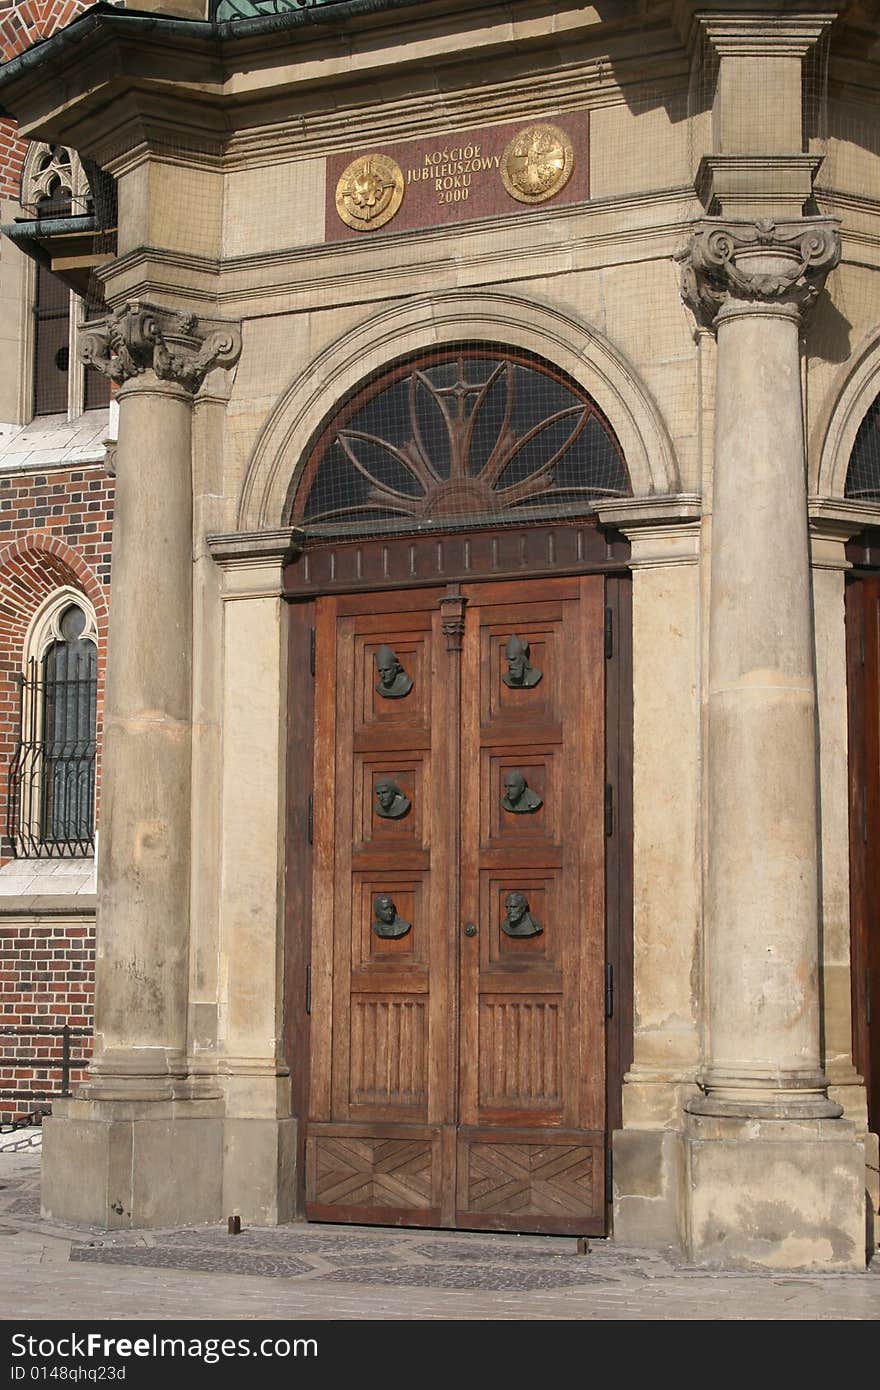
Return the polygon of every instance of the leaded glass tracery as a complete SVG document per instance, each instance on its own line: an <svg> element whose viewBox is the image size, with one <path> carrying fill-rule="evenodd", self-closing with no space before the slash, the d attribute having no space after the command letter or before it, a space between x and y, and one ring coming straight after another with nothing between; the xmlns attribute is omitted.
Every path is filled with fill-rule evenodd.
<svg viewBox="0 0 880 1390"><path fill-rule="evenodd" d="M864 502L880 502L880 396L878 396L868 410L857 433L850 458L845 487L845 497Z"/></svg>
<svg viewBox="0 0 880 1390"><path fill-rule="evenodd" d="M333 533L424 529L437 525L476 525L588 512L603 498L624 495L630 490L622 452L610 426L585 392L571 379L537 359L489 348L452 349L399 367L372 382L349 401L319 438L291 505L290 519L311 531Z"/></svg>

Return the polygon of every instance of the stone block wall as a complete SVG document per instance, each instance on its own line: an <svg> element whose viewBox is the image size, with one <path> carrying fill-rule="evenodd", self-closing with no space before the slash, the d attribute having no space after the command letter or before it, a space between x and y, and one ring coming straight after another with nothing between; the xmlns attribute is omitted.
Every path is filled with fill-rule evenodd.
<svg viewBox="0 0 880 1390"><path fill-rule="evenodd" d="M8 1124L32 1113L46 1110L62 1089L63 1026L71 1027L69 1086L82 1081L91 1045L94 986L95 930L93 915L52 906L51 912L4 916L0 899L0 1123Z"/></svg>
<svg viewBox="0 0 880 1390"><path fill-rule="evenodd" d="M19 735L19 685L25 636L37 607L58 587L70 585L87 595L96 611L99 638L97 802L100 797L100 730L105 657L114 485L98 465L0 472L0 867L12 860L12 844L7 832L8 773ZM78 912L66 918L8 917L0 893L0 1124L44 1108L61 1089L62 1026L87 1031L71 1037L72 1062L90 1053L94 975L94 921ZM71 21L86 6L83 0L0 0L0 61L7 61ZM18 136L16 122L0 119L0 199L18 200L28 142ZM82 1076L82 1068L73 1066L71 1085ZM48 880L39 891L52 892Z"/></svg>

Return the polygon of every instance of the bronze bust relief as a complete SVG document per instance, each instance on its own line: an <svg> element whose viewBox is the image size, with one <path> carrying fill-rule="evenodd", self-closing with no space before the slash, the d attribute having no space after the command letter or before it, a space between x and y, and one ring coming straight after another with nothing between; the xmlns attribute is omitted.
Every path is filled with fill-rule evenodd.
<svg viewBox="0 0 880 1390"><path fill-rule="evenodd" d="M521 938L533 937L543 932L543 928L531 914L526 896L521 891L513 891L507 894L505 901L506 914L501 923L502 930L510 937Z"/></svg>
<svg viewBox="0 0 880 1390"><path fill-rule="evenodd" d="M372 928L376 935L383 938L390 938L394 939L402 937L410 931L412 925L399 916L393 900L389 894L381 894L374 901L374 917Z"/></svg>
<svg viewBox="0 0 880 1390"><path fill-rule="evenodd" d="M412 804L392 778L382 778L375 784L376 812L380 818L397 819L405 815Z"/></svg>
<svg viewBox="0 0 880 1390"><path fill-rule="evenodd" d="M529 645L514 634L508 640L505 651L508 668L507 674L502 674L502 681L510 688L532 688L542 679L542 672L528 663Z"/></svg>
<svg viewBox="0 0 880 1390"><path fill-rule="evenodd" d="M524 774L518 769L510 769L504 775L504 794L501 800L501 805L505 810L518 814L530 813L540 808L543 803L541 797L528 787Z"/></svg>
<svg viewBox="0 0 880 1390"><path fill-rule="evenodd" d="M411 691L413 684L412 678L405 672L394 651L390 646L383 644L377 650L375 657L379 679L375 687L379 695L387 699L397 699L405 697Z"/></svg>

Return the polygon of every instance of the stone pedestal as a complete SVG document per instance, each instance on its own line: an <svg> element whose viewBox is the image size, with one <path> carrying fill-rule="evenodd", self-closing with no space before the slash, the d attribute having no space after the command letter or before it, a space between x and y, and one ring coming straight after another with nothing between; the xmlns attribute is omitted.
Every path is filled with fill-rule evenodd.
<svg viewBox="0 0 880 1390"><path fill-rule="evenodd" d="M684 295L696 313L714 326L718 343L709 630L705 940L706 1033L701 1095L686 1106L688 1244L692 1258L709 1263L856 1267L864 1262L864 1142L829 1098L819 1050L819 833L817 787L818 735L799 351L800 321L838 257L837 227L825 218L781 223L707 220L698 225L685 257Z"/></svg>
<svg viewBox="0 0 880 1390"><path fill-rule="evenodd" d="M688 1254L700 1264L727 1268L735 1266L777 1269L864 1269L866 1254L864 1179L865 1160L864 1141L854 1125L844 1120L769 1120L688 1115L686 1133Z"/></svg>
<svg viewBox="0 0 880 1390"><path fill-rule="evenodd" d="M104 723L101 847L98 872L95 1050L87 1081L74 1098L58 1105L47 1127L43 1169L45 1210L58 1219L100 1227L143 1227L219 1219L222 1211L223 1110L220 1090L190 1075L187 1032L191 808L192 594L191 400L210 367L234 363L241 343L236 328L214 324L207 334L192 314L170 314L151 305L131 303L100 323L84 326L82 357L121 385L111 613Z"/></svg>

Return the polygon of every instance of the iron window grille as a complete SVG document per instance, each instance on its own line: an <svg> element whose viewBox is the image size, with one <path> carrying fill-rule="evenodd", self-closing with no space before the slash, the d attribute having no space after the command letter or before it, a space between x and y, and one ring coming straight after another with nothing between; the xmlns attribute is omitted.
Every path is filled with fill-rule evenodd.
<svg viewBox="0 0 880 1390"><path fill-rule="evenodd" d="M20 721L21 737L10 766L7 806L7 831L17 857L85 857L94 853L94 815L96 766L97 653L93 643L70 634L71 621L85 623L84 615L73 606L64 616L61 624L63 640L52 642L42 659L30 658L25 674L20 677Z"/></svg>

